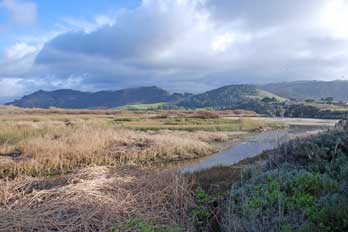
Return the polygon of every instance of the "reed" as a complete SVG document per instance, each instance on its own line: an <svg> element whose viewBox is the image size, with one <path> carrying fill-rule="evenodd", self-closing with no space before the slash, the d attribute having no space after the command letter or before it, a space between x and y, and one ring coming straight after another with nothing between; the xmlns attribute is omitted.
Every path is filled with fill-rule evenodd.
<svg viewBox="0 0 348 232"><path fill-rule="evenodd" d="M191 228L188 212L193 203L192 192L192 181L172 172L157 172L134 168L123 168L117 170L99 166L101 167L90 167L64 177L51 179L26 178L13 181L2 181L0 185L0 231L114 231L134 231L129 222L136 219L151 223L156 226L167 225L179 225L187 231Z"/></svg>

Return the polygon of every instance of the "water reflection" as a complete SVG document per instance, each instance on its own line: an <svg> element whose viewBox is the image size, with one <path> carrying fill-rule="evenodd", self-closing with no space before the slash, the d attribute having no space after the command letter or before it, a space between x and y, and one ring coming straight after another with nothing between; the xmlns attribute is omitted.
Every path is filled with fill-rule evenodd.
<svg viewBox="0 0 348 232"><path fill-rule="evenodd" d="M217 153L205 158L178 162L174 164L180 171L185 172L192 172L200 170L209 168L215 166L221 166L232 165L246 158L253 157L263 152L263 151L273 149L277 147L282 143L294 138L311 134L318 133L321 131L329 129L329 126L311 126L291 125L288 129L268 131L262 132L258 134L246 139L243 141L238 141L231 144L230 148Z"/></svg>

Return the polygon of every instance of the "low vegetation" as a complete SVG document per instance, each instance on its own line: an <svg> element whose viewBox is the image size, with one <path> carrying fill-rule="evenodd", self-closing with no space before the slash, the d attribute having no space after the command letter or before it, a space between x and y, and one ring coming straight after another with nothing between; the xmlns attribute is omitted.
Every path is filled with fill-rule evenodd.
<svg viewBox="0 0 348 232"><path fill-rule="evenodd" d="M194 230L195 220L189 216L193 209L197 207L194 198L194 178L169 171L160 171L150 168L152 164L205 156L222 148L221 143L242 136L251 131L280 125L261 121L246 125L248 121L224 119L228 112L198 111L159 111L145 113L137 111L70 110L52 109L47 110L37 109L27 110L11 107L1 108L0 142L0 231L173 231ZM234 125L227 130L215 129L228 124ZM144 129L149 123L153 123L151 129ZM238 111L234 115L243 113Z"/></svg>
<svg viewBox="0 0 348 232"><path fill-rule="evenodd" d="M348 115L348 109L347 104L343 103L335 102L337 103L317 102L308 100L304 102L293 102L284 106L282 112L282 116L291 117L317 118L336 119L346 118Z"/></svg>
<svg viewBox="0 0 348 232"><path fill-rule="evenodd" d="M339 231L348 231L347 211L348 199L347 195L348 135L346 128L342 128L305 139L295 140L283 145L278 149L265 153L260 156L243 161L239 164L231 167L217 167L199 172L195 174L199 191L203 191L209 196L210 201L204 204L208 215L201 218L200 223L204 225L204 230L233 231Z"/></svg>
<svg viewBox="0 0 348 232"><path fill-rule="evenodd" d="M180 174L173 171L159 169L157 164L205 156L223 148L223 142L238 138L251 132L283 126L273 121L227 118L229 112L207 111L153 111L146 113L139 111L95 111L64 111L57 109L23 112L12 109L0 115L0 231L193 231L348 231L347 215L348 135L345 124L340 123L338 129L310 138L292 141L275 150L243 161L237 165L229 167L216 167L191 174Z"/></svg>
<svg viewBox="0 0 348 232"><path fill-rule="evenodd" d="M97 165L149 164L157 162L165 162L203 157L222 148L215 143L226 141L241 136L245 132L271 127L282 126L275 123L269 123L262 121L242 119L225 119L217 113L206 111L197 111L189 113L180 111L176 114L169 114L165 111L157 114L153 113L143 114L120 112L114 115L102 114L63 114L44 114L40 113L28 115L24 114L6 115L1 116L0 133L0 177L8 177L12 178L21 175L39 176L44 175L54 175L71 171L75 168Z"/></svg>
<svg viewBox="0 0 348 232"><path fill-rule="evenodd" d="M0 181L0 231L180 231L184 228L190 229L192 226L188 217L190 207L194 204L191 192L192 184L189 180L171 172L163 172L159 173L131 167L115 168L101 166L82 169L68 175L49 178L23 178L11 181Z"/></svg>

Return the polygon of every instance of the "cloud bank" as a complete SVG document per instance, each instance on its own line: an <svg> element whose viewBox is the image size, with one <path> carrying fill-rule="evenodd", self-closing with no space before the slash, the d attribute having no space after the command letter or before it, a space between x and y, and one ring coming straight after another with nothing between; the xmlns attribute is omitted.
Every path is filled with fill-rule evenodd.
<svg viewBox="0 0 348 232"><path fill-rule="evenodd" d="M69 87L88 90L111 89L145 85L157 85L175 91L197 92L232 83L253 83L313 79L332 80L348 77L348 28L345 24L348 20L348 3L343 0L294 0L282 1L274 0L262 1L240 0L143 0L137 9L127 10L123 9L113 15L100 17L97 23L88 26L88 30L72 30L61 34L45 43L42 47L21 43L14 44L0 60L0 72L0 88L8 83L11 87L18 85L22 93L37 88L52 88ZM32 87L27 84L33 82L37 83Z"/></svg>

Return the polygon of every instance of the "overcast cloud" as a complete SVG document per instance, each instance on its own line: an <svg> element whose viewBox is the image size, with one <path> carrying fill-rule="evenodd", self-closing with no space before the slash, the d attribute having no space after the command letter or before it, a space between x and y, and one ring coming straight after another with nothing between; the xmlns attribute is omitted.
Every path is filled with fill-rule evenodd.
<svg viewBox="0 0 348 232"><path fill-rule="evenodd" d="M348 2L344 0L289 0L285 1L271 0L262 1L240 0L144 0L136 9L121 9L111 14L96 17L95 21L82 24L81 28L74 27L43 43L28 44L24 41L17 41L0 55L0 100L10 99L38 89L71 88L85 90L114 89L146 85L156 85L174 91L200 92L211 88L234 83L258 83L315 79L325 80L346 79L348 74ZM23 19L16 19L16 12L11 11L14 19L19 22ZM26 3L28 8L37 9L30 3ZM15 1L5 0L4 4L8 4Z"/></svg>

